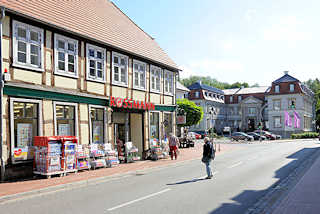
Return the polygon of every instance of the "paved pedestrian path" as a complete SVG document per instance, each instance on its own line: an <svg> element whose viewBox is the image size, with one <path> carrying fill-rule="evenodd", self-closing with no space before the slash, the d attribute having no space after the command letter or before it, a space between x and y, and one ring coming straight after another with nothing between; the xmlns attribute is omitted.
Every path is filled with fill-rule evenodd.
<svg viewBox="0 0 320 214"><path fill-rule="evenodd" d="M125 164L120 164L119 166L112 168L103 168L95 170L85 171L70 174L64 177L54 177L50 179L41 179L31 180L16 182L0 183L0 199L11 195L29 192L32 191L40 190L45 188L68 184L75 183L83 181L88 181L92 179L102 178L106 178L110 177L124 174L132 172L132 173L143 170L156 168L168 166L173 165L187 161L195 159L200 159L202 155L202 143L196 143L194 148L186 148L180 149L180 154L177 160L166 159L162 159L157 161L152 161L148 160ZM220 146L220 152L217 146L217 156L223 153L231 150L236 149L235 145L230 145L224 144Z"/></svg>
<svg viewBox="0 0 320 214"><path fill-rule="evenodd" d="M306 173L296 185L289 193L280 203L278 207L274 210L273 214L319 214L320 212L320 157L318 157L314 163Z"/></svg>

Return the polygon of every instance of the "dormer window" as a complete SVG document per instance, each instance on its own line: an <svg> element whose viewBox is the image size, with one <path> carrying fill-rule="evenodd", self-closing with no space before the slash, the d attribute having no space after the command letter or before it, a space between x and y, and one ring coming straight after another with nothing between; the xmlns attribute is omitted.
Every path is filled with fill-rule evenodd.
<svg viewBox="0 0 320 214"><path fill-rule="evenodd" d="M195 92L195 97L198 98L200 97L200 92L198 91Z"/></svg>
<svg viewBox="0 0 320 214"><path fill-rule="evenodd" d="M277 85L275 87L275 93L279 93L280 91L280 87L281 86Z"/></svg>
<svg viewBox="0 0 320 214"><path fill-rule="evenodd" d="M234 102L233 101L233 96L230 96L230 103Z"/></svg>
<svg viewBox="0 0 320 214"><path fill-rule="evenodd" d="M238 102L241 102L242 100L242 96L238 96Z"/></svg>
<svg viewBox="0 0 320 214"><path fill-rule="evenodd" d="M290 84L290 92L294 92L294 84Z"/></svg>

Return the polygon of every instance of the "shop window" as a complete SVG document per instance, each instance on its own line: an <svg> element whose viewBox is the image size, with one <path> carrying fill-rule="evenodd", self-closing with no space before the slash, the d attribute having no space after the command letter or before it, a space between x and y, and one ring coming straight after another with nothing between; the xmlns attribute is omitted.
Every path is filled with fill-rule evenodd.
<svg viewBox="0 0 320 214"><path fill-rule="evenodd" d="M161 83L161 68L151 65L150 80L151 78L151 91L154 92L159 92L161 91L160 87Z"/></svg>
<svg viewBox="0 0 320 214"><path fill-rule="evenodd" d="M113 58L112 62L113 68L112 77L112 83L116 85L128 86L128 57L124 55L114 52L112 52Z"/></svg>
<svg viewBox="0 0 320 214"><path fill-rule="evenodd" d="M77 136L76 129L76 118L75 113L76 115L75 109L76 111L75 105L63 105L57 104L55 105L56 125L56 134L59 136Z"/></svg>
<svg viewBox="0 0 320 214"><path fill-rule="evenodd" d="M164 125L165 137L169 137L169 134L173 132L172 121L172 113L164 113Z"/></svg>
<svg viewBox="0 0 320 214"><path fill-rule="evenodd" d="M22 148L33 145L33 137L36 136L40 135L39 130L39 104L37 103L22 102L14 101L13 104L13 113L14 135L14 147L17 148Z"/></svg>
<svg viewBox="0 0 320 214"><path fill-rule="evenodd" d="M91 132L91 143L105 144L104 143L104 142L105 136L104 138L105 132L104 134L105 126L105 119L104 108L96 108L92 107L91 109L90 107L90 114Z"/></svg>
<svg viewBox="0 0 320 214"><path fill-rule="evenodd" d="M25 24L17 21L13 21L13 64L16 66L29 68L43 71L43 38L44 30L27 24Z"/></svg>
<svg viewBox="0 0 320 214"><path fill-rule="evenodd" d="M99 47L89 44L87 44L87 54L86 58L87 62L87 79L99 82L105 82L105 68L106 50L103 48Z"/></svg>
<svg viewBox="0 0 320 214"><path fill-rule="evenodd" d="M56 34L55 35L55 73L58 74L74 77L78 77L77 67L78 55L78 41L73 39Z"/></svg>
<svg viewBox="0 0 320 214"><path fill-rule="evenodd" d="M150 139L151 143L159 143L160 138L159 137L159 112L150 112Z"/></svg>
<svg viewBox="0 0 320 214"><path fill-rule="evenodd" d="M142 62L135 60L133 61L134 79L134 88L138 89L142 89L145 90L146 82L146 64Z"/></svg>
<svg viewBox="0 0 320 214"><path fill-rule="evenodd" d="M164 77L165 75L165 81L164 79L165 83L164 92L168 94L173 94L173 72L172 72L165 70ZM207 94L206 95L207 97Z"/></svg>

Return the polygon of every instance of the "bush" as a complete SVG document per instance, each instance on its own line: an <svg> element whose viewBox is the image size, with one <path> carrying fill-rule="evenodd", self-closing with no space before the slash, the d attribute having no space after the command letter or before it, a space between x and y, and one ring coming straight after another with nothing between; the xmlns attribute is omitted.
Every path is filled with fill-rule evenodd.
<svg viewBox="0 0 320 214"><path fill-rule="evenodd" d="M291 137L293 139L298 139L313 138L317 138L319 135L319 133L313 132L304 132L306 133L292 134Z"/></svg>

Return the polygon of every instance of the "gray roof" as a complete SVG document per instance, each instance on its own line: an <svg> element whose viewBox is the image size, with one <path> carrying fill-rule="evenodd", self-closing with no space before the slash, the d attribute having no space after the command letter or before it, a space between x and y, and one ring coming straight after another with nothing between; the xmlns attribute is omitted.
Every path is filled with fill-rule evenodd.
<svg viewBox="0 0 320 214"><path fill-rule="evenodd" d="M190 90L182 84L181 83L177 81L176 89L179 90L189 92Z"/></svg>
<svg viewBox="0 0 320 214"><path fill-rule="evenodd" d="M262 93L266 93L269 89L271 87L266 86L262 86L260 87L255 87L245 88L241 88L229 89L223 90L225 94L226 95L243 94L251 94Z"/></svg>
<svg viewBox="0 0 320 214"><path fill-rule="evenodd" d="M299 80L293 77L288 74L285 74L285 75L274 81L273 83L274 83L278 84L276 83L291 82L300 82Z"/></svg>
<svg viewBox="0 0 320 214"><path fill-rule="evenodd" d="M190 86L188 86L188 89L192 90L197 89L201 89L208 90L208 91L223 95L224 93L223 91L217 88L213 87L203 84L201 82L197 82L195 83Z"/></svg>

